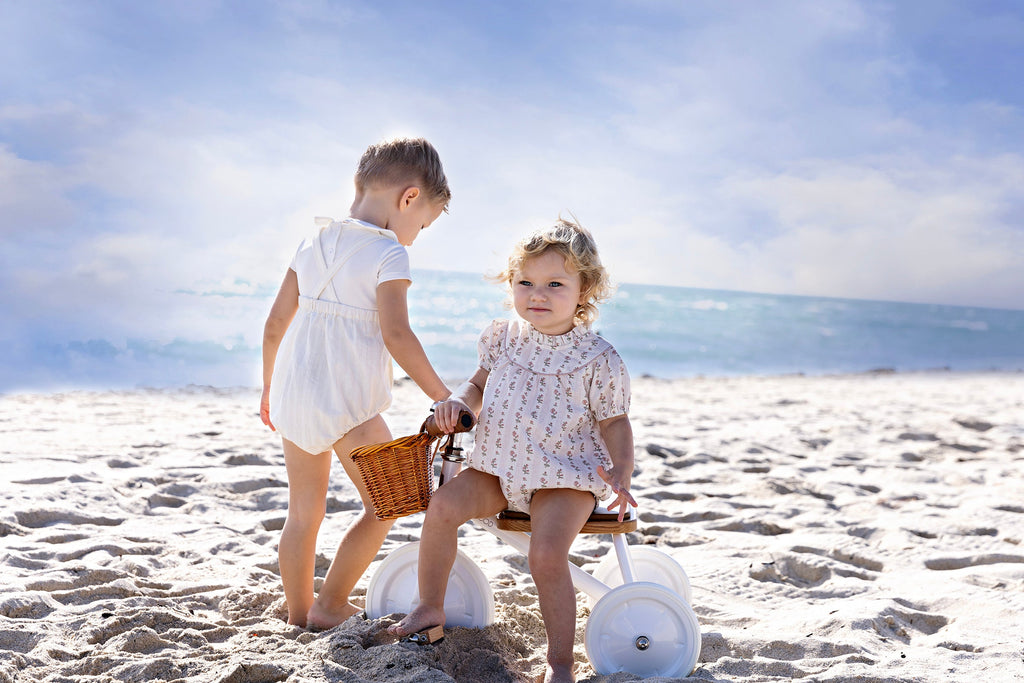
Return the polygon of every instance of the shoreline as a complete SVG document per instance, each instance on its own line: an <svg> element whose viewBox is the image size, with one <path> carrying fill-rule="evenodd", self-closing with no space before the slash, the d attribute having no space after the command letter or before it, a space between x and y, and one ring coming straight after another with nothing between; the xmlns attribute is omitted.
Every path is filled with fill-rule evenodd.
<svg viewBox="0 0 1024 683"><path fill-rule="evenodd" d="M767 681L797 678L820 681L1016 680L1023 675L1024 563L1024 372L934 372L715 377L675 380L634 377L631 415L638 458L633 490L640 504L638 530L630 535L631 546L649 546L676 559L688 573L703 646L692 680ZM389 620L352 620L320 634L286 626L275 549L286 511L287 490L279 439L258 421L258 389L198 387L14 394L0 397L0 474L9 484L0 495L0 681L37 680L270 681L287 679L325 681L525 681L543 669L543 634L533 583L521 554L471 526L460 537L460 548L480 566L495 595L497 622L483 631L451 629L443 642L428 649L397 643L383 632ZM318 551L320 578L340 534L360 503L338 467L334 469ZM411 382L396 382L394 405L384 414L396 436L417 431L429 402ZM592 671L582 643L590 611L582 594L577 609L577 674L582 683L621 683L638 679L625 674L601 676ZM571 550L573 562L592 572L611 547L607 536L581 536ZM384 557L419 536L420 514L398 520L358 592Z"/></svg>
<svg viewBox="0 0 1024 683"><path fill-rule="evenodd" d="M756 374L698 374L682 376L665 377L648 373L639 373L631 377L632 381L685 382L695 381L764 380L795 378L816 379L832 379L885 376L995 376L1004 375L1012 377L1024 375L1024 367L1012 369L989 368L985 369L956 369L948 367L903 370L889 367L879 367L860 371L833 371L817 373L803 371ZM262 387L256 385L221 385L190 383L179 385L143 385L111 387L80 385L61 388L14 388L0 391L0 399L22 396L43 396L82 393L131 393L135 392L194 393L204 391L233 393L260 392ZM394 378L394 388L413 382L408 376L402 375ZM448 376L443 378L451 387L464 381L465 377Z"/></svg>

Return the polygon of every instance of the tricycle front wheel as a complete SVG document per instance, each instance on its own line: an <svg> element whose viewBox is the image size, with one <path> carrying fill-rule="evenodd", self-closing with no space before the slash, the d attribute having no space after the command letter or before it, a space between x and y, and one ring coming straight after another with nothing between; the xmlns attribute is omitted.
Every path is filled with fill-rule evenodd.
<svg viewBox="0 0 1024 683"><path fill-rule="evenodd" d="M366 612L368 618L375 619L394 613L409 614L419 603L417 571L418 564L419 542L411 542L390 553L380 564L369 583L366 596ZM461 551L457 551L456 559L449 577L445 600L446 627L457 626L479 628L492 624L495 616L493 593L485 576L478 566Z"/></svg>

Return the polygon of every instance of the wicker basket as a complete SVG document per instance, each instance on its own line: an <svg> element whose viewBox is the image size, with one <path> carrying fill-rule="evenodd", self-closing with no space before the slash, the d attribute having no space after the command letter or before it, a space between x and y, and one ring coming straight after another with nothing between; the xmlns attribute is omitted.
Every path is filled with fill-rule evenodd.
<svg viewBox="0 0 1024 683"><path fill-rule="evenodd" d="M372 501L377 519L383 520L394 519L423 511L427 508L434 485L433 462L437 449L432 447L436 437L422 431L417 434L400 438L386 443L363 446L352 451L351 457L358 467Z"/></svg>

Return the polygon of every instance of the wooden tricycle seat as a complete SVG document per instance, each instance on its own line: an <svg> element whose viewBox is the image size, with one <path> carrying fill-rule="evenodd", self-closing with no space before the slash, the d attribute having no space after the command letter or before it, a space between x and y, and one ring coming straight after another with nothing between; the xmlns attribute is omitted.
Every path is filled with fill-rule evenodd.
<svg viewBox="0 0 1024 683"><path fill-rule="evenodd" d="M635 530L637 525L635 508L630 508L625 518L621 523L618 519L618 511L613 512L599 506L590 516L579 533L584 534L614 534L627 533ZM531 532L531 522L528 514L512 510L505 510L497 515L497 526L500 530L527 532Z"/></svg>

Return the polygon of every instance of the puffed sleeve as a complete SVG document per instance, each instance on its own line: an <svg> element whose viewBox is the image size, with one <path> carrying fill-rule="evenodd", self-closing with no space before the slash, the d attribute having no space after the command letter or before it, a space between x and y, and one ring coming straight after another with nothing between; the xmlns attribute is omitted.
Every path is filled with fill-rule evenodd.
<svg viewBox="0 0 1024 683"><path fill-rule="evenodd" d="M289 268L297 273L299 272L300 264L300 258L304 251L310 250L312 247L312 240L309 238L305 238L299 245L289 265Z"/></svg>
<svg viewBox="0 0 1024 683"><path fill-rule="evenodd" d="M377 284L379 285L385 282L402 279L412 281L409 255L405 248L399 244L389 245L389 246L382 256L378 269Z"/></svg>
<svg viewBox="0 0 1024 683"><path fill-rule="evenodd" d="M493 320L481 334L478 344L479 367L489 372L491 371L500 353L501 348L507 335L508 321L504 320Z"/></svg>
<svg viewBox="0 0 1024 683"><path fill-rule="evenodd" d="M589 391L590 409L598 421L621 415L628 414L631 397L630 380L627 368L619 355L612 347L593 360L593 373Z"/></svg>

